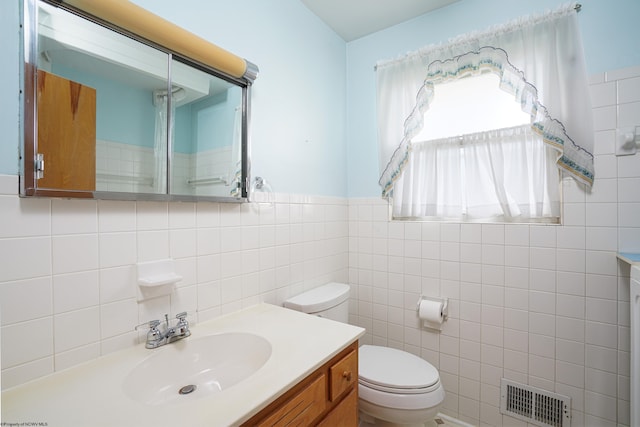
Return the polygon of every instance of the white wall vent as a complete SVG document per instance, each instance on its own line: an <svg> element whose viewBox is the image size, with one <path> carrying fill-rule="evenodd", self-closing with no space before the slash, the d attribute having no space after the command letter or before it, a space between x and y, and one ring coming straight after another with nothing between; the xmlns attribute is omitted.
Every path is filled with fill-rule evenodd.
<svg viewBox="0 0 640 427"><path fill-rule="evenodd" d="M501 381L501 391L500 412L502 413L538 426L545 427L549 426L560 427L570 427L571 423L571 400L569 397L550 392L530 386L514 382L503 378Z"/></svg>

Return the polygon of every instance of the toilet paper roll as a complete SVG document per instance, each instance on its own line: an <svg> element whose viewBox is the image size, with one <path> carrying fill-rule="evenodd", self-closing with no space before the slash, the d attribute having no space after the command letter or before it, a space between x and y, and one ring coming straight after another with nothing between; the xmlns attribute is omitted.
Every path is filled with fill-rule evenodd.
<svg viewBox="0 0 640 427"><path fill-rule="evenodd" d="M425 322L425 326L441 325L444 319L443 308L443 302L428 300L424 299L419 303L418 317Z"/></svg>

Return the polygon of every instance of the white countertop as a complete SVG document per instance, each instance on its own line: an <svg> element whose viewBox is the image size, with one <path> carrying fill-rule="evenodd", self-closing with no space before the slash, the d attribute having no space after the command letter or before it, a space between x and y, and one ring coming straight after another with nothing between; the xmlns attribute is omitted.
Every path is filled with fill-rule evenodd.
<svg viewBox="0 0 640 427"><path fill-rule="evenodd" d="M125 427L164 426L226 426L237 425L247 420L364 334L365 329L305 314L273 305L263 303L194 326L188 340L212 334L227 332L247 332L262 336L272 344L272 355L265 365L247 379L219 393L201 399L187 399L183 402L161 406L152 406L134 401L124 393L122 386L125 377L138 363L158 350L145 349L144 344L112 354L2 392L2 423L33 423L50 427L95 426Z"/></svg>
<svg viewBox="0 0 640 427"><path fill-rule="evenodd" d="M631 265L636 265L640 264L640 253L619 252L617 255L617 258Z"/></svg>

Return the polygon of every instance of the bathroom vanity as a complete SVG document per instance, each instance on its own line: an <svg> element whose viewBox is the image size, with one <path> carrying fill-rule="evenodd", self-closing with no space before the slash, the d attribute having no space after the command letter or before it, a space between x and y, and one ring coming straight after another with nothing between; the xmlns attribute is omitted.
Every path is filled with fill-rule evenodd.
<svg viewBox="0 0 640 427"><path fill-rule="evenodd" d="M266 408L247 421L243 426L254 427L301 425L335 426L339 425L348 426L357 426L358 422L357 402L358 346L356 341L319 369L311 374Z"/></svg>
<svg viewBox="0 0 640 427"><path fill-rule="evenodd" d="M68 426L119 426L128 425L161 427L170 425L209 426L276 425L281 421L330 426L337 425L357 425L357 381L358 339L366 332L362 328L336 322L268 304L262 303L194 326L190 337L154 350L144 349L144 343L2 392L2 423L46 423L47 427ZM147 364L163 359L164 369L158 369L158 374L182 371L184 365L200 363L196 360L187 364L177 356L188 354L215 335L237 337L244 334L262 338L269 344L270 353L263 365L241 381L226 386L222 380L218 385L221 390L201 385L192 393L180 395L177 388L169 397L146 400L145 391L150 396L160 396L156 381L135 381L137 391L127 379ZM238 368L223 366L225 372L233 373ZM176 356L175 366L171 366L174 352ZM224 363L235 363L233 358Z"/></svg>

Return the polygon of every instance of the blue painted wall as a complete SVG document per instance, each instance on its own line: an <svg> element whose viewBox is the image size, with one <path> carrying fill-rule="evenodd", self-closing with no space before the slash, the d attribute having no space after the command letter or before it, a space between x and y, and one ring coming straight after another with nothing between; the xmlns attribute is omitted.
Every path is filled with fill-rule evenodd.
<svg viewBox="0 0 640 427"><path fill-rule="evenodd" d="M373 67L378 60L391 58L426 45L445 41L454 36L505 22L516 17L544 11L564 3L560 0L464 0L394 27L346 44L316 17L298 0L247 0L241 4L220 0L184 0L178 8L172 0L134 0L138 4L231 51L256 63L261 70L253 89L252 144L252 172L269 180L277 192L332 196L373 197L379 195L375 116L375 83ZM640 64L640 46L637 33L637 21L640 16L640 0L582 0L583 9L579 14L589 74ZM18 0L1 2L0 11L0 53L4 59L0 71L0 127L3 131L0 141L0 173L16 174L18 170L19 55Z"/></svg>
<svg viewBox="0 0 640 427"><path fill-rule="evenodd" d="M19 69L20 65L19 61L20 53L19 2L15 0L10 2L4 1L0 6L0 55L3 59L0 69L0 91L3 95L0 99L0 156L0 173L14 175L18 173L19 167L19 157L18 144L20 140L19 123L19 106L21 101L20 94Z"/></svg>
<svg viewBox="0 0 640 427"><path fill-rule="evenodd" d="M174 151L189 154L226 147L232 145L233 141L236 118L236 107L241 107L242 88L233 87L222 93L208 97L202 100L193 102L177 108L175 123L175 140Z"/></svg>
<svg viewBox="0 0 640 427"><path fill-rule="evenodd" d="M186 104L186 105L176 108L174 127L174 135L175 141L174 146L174 150L180 153L189 154L194 151L192 117L192 111L191 104Z"/></svg>

